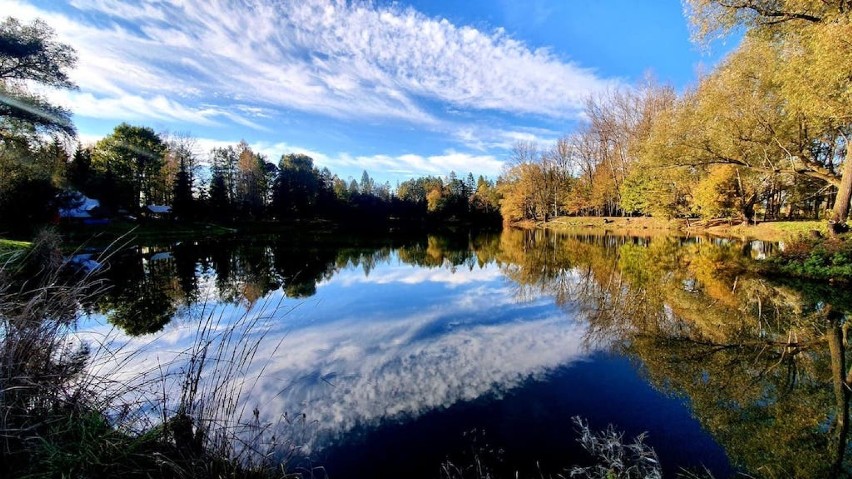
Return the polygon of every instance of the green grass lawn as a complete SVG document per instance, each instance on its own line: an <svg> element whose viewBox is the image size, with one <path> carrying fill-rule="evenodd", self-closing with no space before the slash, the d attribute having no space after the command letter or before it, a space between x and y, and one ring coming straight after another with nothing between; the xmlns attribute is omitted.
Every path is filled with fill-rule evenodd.
<svg viewBox="0 0 852 479"><path fill-rule="evenodd" d="M15 265L19 258L23 257L28 248L33 244L25 241L11 240L0 237L0 267Z"/></svg>
<svg viewBox="0 0 852 479"><path fill-rule="evenodd" d="M31 246L32 243L25 241L12 240L0 238L0 252L9 252L23 250Z"/></svg>
<svg viewBox="0 0 852 479"><path fill-rule="evenodd" d="M65 245L76 245L85 244L95 246L102 246L107 245L117 240L122 243L140 243L151 244L163 241L167 242L187 238L197 238L228 235L236 232L236 229L208 223L182 223L167 221L152 221L138 224L127 222L113 222L107 225L63 225L58 229L65 239Z"/></svg>

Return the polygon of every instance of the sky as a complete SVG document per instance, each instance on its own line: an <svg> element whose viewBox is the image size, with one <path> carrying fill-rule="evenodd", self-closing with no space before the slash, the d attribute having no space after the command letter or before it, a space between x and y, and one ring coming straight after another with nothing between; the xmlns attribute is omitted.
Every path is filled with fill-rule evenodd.
<svg viewBox="0 0 852 479"><path fill-rule="evenodd" d="M156 131L187 133L198 139L198 153L204 157L211 148L245 141L275 164L283 153L304 152L343 178L359 178L364 170L381 182L396 182L418 176L474 173L496 178L516 141L534 141L546 146L580 125L584 98L615 88L628 88L650 75L681 90L695 81L697 73L718 62L726 47L704 48L693 43L680 1L592 0L413 0L400 2L311 0L69 0L0 0L0 11L26 21L40 17L56 30L58 39L76 48L80 60L72 75L78 90L44 92L50 99L72 110L80 141L87 143L101 138L122 122L151 127Z"/></svg>

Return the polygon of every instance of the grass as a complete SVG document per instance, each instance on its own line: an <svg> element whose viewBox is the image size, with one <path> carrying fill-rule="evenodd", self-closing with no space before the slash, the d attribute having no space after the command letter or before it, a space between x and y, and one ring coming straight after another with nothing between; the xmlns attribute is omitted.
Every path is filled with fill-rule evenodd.
<svg viewBox="0 0 852 479"><path fill-rule="evenodd" d="M678 222L658 218L644 217L572 217L565 216L556 218L546 223L528 223L524 226L536 226L566 232L581 232L587 234L589 230L609 231L619 234L632 234L643 235L665 233L677 231L679 227Z"/></svg>
<svg viewBox="0 0 852 479"><path fill-rule="evenodd" d="M781 221L761 222L754 225L749 225L741 223L733 225L723 224L705 227L707 232L716 236L733 237L745 239L754 239L773 242L788 241L798 236L810 234L814 230L823 235L827 234L827 222L821 221L805 220L807 221Z"/></svg>
<svg viewBox="0 0 852 479"><path fill-rule="evenodd" d="M198 324L193 344L171 364L158 365L157 369L130 379L120 373L132 364L136 353L125 351L109 337L84 339L76 330L81 308L106 287L98 278L74 270L60 253L58 235L48 232L39 236L18 262L0 264L0 449L0 477L95 477L250 478L290 477L281 465L292 451L295 444L271 439L269 432L274 425L261 423L256 416L247 412L242 396L250 391L251 381L244 376L264 335L265 311L254 311L226 324L215 311L206 311Z"/></svg>
<svg viewBox="0 0 852 479"><path fill-rule="evenodd" d="M570 477L579 477L589 479L622 479L662 479L662 469L656 451L645 443L646 434L641 434L628 444L624 440L624 434L618 431L610 424L604 431L592 431L582 418L573 417L579 436L578 441L586 451L594 460L594 465L585 467L573 467L570 472Z"/></svg>
<svg viewBox="0 0 852 479"><path fill-rule="evenodd" d="M653 236L674 234L706 234L721 237L752 239L774 242L790 240L798 236L808 234L812 231L817 231L821 234L827 234L827 223L823 221L773 221L761 222L754 225L748 225L738 221L718 220L701 221L693 220L689 221L682 219L671 220L649 217L576 217L564 216L552 219L546 223L542 222L525 221L513 225L526 228L544 228L569 233L587 234L591 232L608 232L616 234L639 236Z"/></svg>
<svg viewBox="0 0 852 479"><path fill-rule="evenodd" d="M22 251L27 249L32 246L32 242L13 240L0 238L0 253L5 252Z"/></svg>
<svg viewBox="0 0 852 479"><path fill-rule="evenodd" d="M172 222L163 220L142 223L124 222L113 222L107 225L60 225L60 231L65 239L65 243L72 245L85 243L92 246L100 246L110 244L119 238L127 237L132 244L154 244L183 239L197 239L207 237L217 237L231 235L237 232L237 229L211 223Z"/></svg>
<svg viewBox="0 0 852 479"><path fill-rule="evenodd" d="M678 222L663 219L647 217L571 217L565 216L555 218L547 222L524 221L511 224L511 226L527 229L545 229L564 234L575 235L589 235L602 236L611 234L624 236L649 237L658 237L676 235L682 235Z"/></svg>
<svg viewBox="0 0 852 479"><path fill-rule="evenodd" d="M661 479L663 475L662 466L654 449L646 443L647 434L643 433L629 441L625 440L624 434L611 425L600 431L592 430L586 421L579 417L573 417L577 441L587 453L587 466L575 466L565 469L556 475L546 474L539 470L530 476L523 476L518 472L499 472L500 457L487 445L474 445L476 450L468 464L462 466L446 461L440 466L440 479L520 479L521 477L533 479L564 479L576 477L586 479ZM698 471L681 470L674 476L681 479L713 479L712 475L707 469Z"/></svg>
<svg viewBox="0 0 852 479"><path fill-rule="evenodd" d="M0 265L15 261L23 256L27 250L32 246L31 242L11 240L9 239L0 238Z"/></svg>

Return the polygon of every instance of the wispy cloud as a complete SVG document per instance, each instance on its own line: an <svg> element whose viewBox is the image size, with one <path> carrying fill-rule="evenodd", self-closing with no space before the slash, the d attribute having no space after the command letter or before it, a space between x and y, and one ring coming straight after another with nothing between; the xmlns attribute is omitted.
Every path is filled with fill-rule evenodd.
<svg viewBox="0 0 852 479"><path fill-rule="evenodd" d="M281 412L303 413L317 429L310 446L319 449L334 444L357 427L375 427L386 422L417 417L425 413L491 394L502 394L523 385L527 380L543 379L556 368L584 359L588 353L583 342L586 325L553 306L550 298L517 304L502 286L497 266L492 264L480 271L457 270L458 280L448 281L465 287L449 288L440 300L426 307L374 310L365 302L350 298L343 304L334 305L341 294L338 288L350 281L349 275L338 276L320 286L317 296L297 312L303 318L269 318L267 330L249 332L261 339L255 356L260 359L246 372L245 383L252 388L244 396L248 410L259 405L262 421L272 423ZM166 363L177 369L182 364L179 351L194 339L196 326L178 321L168 326L156 341L140 338L128 339L127 351L139 350L131 369L115 371L120 377L133 377ZM387 281L363 283L359 289L360 299L387 293ZM395 265L381 263L369 276L385 278L395 275ZM265 299L270 305L279 302L275 294ZM346 272L364 276L353 266ZM240 317L236 309L224 317ZM435 276L451 271L440 267Z"/></svg>
<svg viewBox="0 0 852 479"><path fill-rule="evenodd" d="M370 275L365 275L357 270L351 269L339 272L333 279L348 287L366 284L390 284L395 283L411 285L420 284L428 282L443 284L450 288L496 280L502 277L500 270L494 267L488 268L474 269L470 271L457 270L453 268L421 268L400 264L398 265L387 265L376 271L372 271Z"/></svg>
<svg viewBox="0 0 852 479"><path fill-rule="evenodd" d="M80 53L80 66L74 75L82 90L68 98L79 114L99 118L109 115L169 119L205 124L222 118L257 127L255 122L243 119L259 109L293 110L339 118L371 118L386 121L401 120L440 129L443 122L429 106L435 102L455 108L537 115L554 118L573 118L586 95L608 85L593 72L556 56L548 49L533 49L499 29L487 31L427 16L411 8L362 2L311 0L288 2L257 0L215 2L197 1L134 2L113 0L74 0L67 11L45 10L18 1L3 0L0 5L22 18L42 16ZM233 104L239 104L229 116L224 113Z"/></svg>
<svg viewBox="0 0 852 479"><path fill-rule="evenodd" d="M404 154L400 155L377 154L373 155L355 155L345 152L323 152L284 142L274 142L258 141L249 143L253 150L266 156L269 162L277 163L282 155L290 153L301 153L310 156L318 167L328 167L331 171L345 175L347 171L358 173L363 169L374 175L378 173L391 174L396 177L415 177L427 175L445 176L452 172L459 174L473 172L496 178L505 163L495 156L486 154L473 154L450 151L437 155ZM197 141L202 156L215 147L222 147L236 144L240 139L235 139L231 141L202 138Z"/></svg>

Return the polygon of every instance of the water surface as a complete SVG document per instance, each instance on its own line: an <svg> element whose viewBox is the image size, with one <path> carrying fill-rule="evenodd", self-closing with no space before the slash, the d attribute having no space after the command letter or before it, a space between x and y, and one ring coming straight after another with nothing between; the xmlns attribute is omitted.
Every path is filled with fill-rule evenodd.
<svg viewBox="0 0 852 479"><path fill-rule="evenodd" d="M291 236L191 242L125 251L113 257L107 274L115 285L98 303L91 327L102 332L117 324L126 351L139 351L120 373L129 378L160 368L178 369L198 333L198 324L215 313L218 329L253 319L253 327L240 329L240 342L253 345L250 364L242 370L244 414L296 451L292 467L321 465L330 477L436 477L447 461L463 469L479 459L495 470L554 473L589 460L577 445L573 416L585 417L596 430L612 424L629 438L645 431L669 476L682 468L707 468L720 478L739 470L816 477L845 466L846 433L836 419L848 414L848 393L836 393L837 374L847 362L843 342L831 341L842 328L849 297L819 285L784 284L729 271L743 257L762 257L773 249L766 245L668 237L573 236L508 230L495 234L408 237L311 239Z"/></svg>

